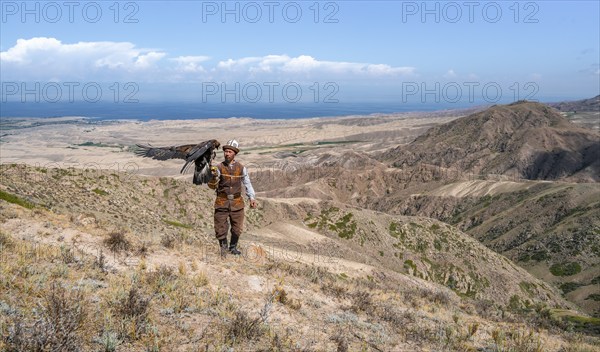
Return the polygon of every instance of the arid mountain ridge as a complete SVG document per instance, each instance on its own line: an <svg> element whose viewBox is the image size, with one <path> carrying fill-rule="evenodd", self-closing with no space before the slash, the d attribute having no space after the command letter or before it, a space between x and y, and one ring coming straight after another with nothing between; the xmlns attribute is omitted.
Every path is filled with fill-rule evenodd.
<svg viewBox="0 0 600 352"><path fill-rule="evenodd" d="M292 197L304 195L320 199L333 200L394 214L428 216L457 226L491 248L524 266L537 276L564 288L567 295L592 314L600 314L600 303L592 297L600 293L597 271L600 264L600 187L597 181L600 176L600 133L572 123L553 109L538 103L520 102L506 106L498 106L434 127L410 143L387 150L368 153L345 151L293 158L287 166L287 173L262 175L269 181L260 183L265 195L271 197ZM550 267L568 263L577 263L583 267L579 273L565 276L550 274Z"/></svg>
<svg viewBox="0 0 600 352"><path fill-rule="evenodd" d="M549 103L548 105L560 111L567 112L600 112L600 95L592 98L575 101L562 102L554 103Z"/></svg>
<svg viewBox="0 0 600 352"><path fill-rule="evenodd" d="M87 347L115 341L118 350L134 350L153 346L191 348L199 342L211 349L254 346L254 350L369 350L382 351L501 349L567 351L593 351L593 338L576 341L563 331L571 329L593 335L599 333L600 197L597 156L598 130L582 128L551 108L538 103L520 102L506 106L497 106L461 117L442 116L443 122L412 120L406 130L389 129L399 117L387 116L306 121L306 142L259 144L239 156L249 164L261 206L256 210L249 210L241 260L219 259L212 231L212 191L191 185L186 177L160 170L169 177L145 176L111 170L37 167L11 163L0 165L0 250L49 245L59 256L42 256L36 272L24 272L11 263L28 262L18 251L3 252L2 273L7 295L0 295L4 343L20 318L27 334L37 313L27 305L48 293L48 276L75 290L81 282L91 282L97 290L83 289L96 318L109 314L112 320L92 319L81 340ZM146 321L126 315L120 324L118 302L128 294L152 297ZM77 152L109 150L119 160L128 160L129 148L99 140L67 146ZM108 246L115 233L124 235L129 244L125 247ZM324 326L308 336L300 326ZM234 326L261 326L259 330L232 330ZM130 326L154 326L154 330L126 330ZM260 130L259 122L243 121L252 129ZM76 249L79 259L70 260L69 249ZM295 329L278 328L294 322ZM182 285L172 292L169 285ZM536 335L522 329L537 329ZM501 326L512 326L506 334Z"/></svg>
<svg viewBox="0 0 600 352"><path fill-rule="evenodd" d="M201 266L205 283L194 291L203 295L215 295L221 290L235 290L230 303L242 312L259 312L263 296L273 292L284 292L287 298L279 300L267 325L271 331L309 349L328 350L341 343L328 340L340 325L350 324L355 334L341 336L350 347L367 341L376 350L399 351L460 345L489 346L495 321L539 310L550 316L575 309L556 290L455 228L436 220L420 217L393 216L331 202L319 202L312 199L263 199L261 208L248 213L248 230L242 242L246 252L242 260L219 259L210 223L212 193L207 189L189 186L189 182L167 178L147 178L121 173L99 174L77 170L47 169L3 164L1 168L3 191L17 196L26 203L0 201L4 251L22 241L33 241L38 246L61 246L54 251L63 254L49 257L52 263L66 263L67 275L58 278L69 288L67 277L80 277L79 282L91 282L95 290L86 289L92 302L103 302L103 297L120 296L112 291L110 282L133 269L138 277L166 275L162 280L184 280ZM237 342L219 334L207 334L206 326L228 326L230 308L214 303L213 309L223 309L224 319L212 318L202 302L194 303L194 295L185 298L163 293L152 298L154 324L159 327L161 346L194 346L182 336L188 335L214 346L251 343L243 334ZM448 341L438 340L437 323L468 316L478 321L479 339L467 342L448 330ZM2 309L9 312L25 308L26 298L15 294L2 297ZM147 342L144 333L135 338L109 324L103 328L127 338L120 345L131 346ZM306 332L278 328L291 324L326 326L318 333L310 332L311 340L303 341ZM112 252L106 243L114 233L123 233L128 244L126 248ZM204 331L180 330L175 320L212 322L196 326ZM429 304L436 309L434 320L412 316L411 310L419 311ZM262 350L276 342L256 331ZM537 336L522 342L503 342L517 347L534 346ZM406 308L407 321L394 317L411 300L417 308ZM411 297L419 292L425 298L410 298L401 304L397 291ZM351 323L340 323L335 317L352 312ZM37 254L37 272L41 270L46 254ZM103 250L106 254L102 272L96 269ZM373 335L367 322L380 325L378 335ZM394 324L399 324L411 335L402 337ZM179 274L169 274L168 268L178 264ZM10 325L15 313L8 313L5 323ZM550 335L557 347L565 343ZM455 318L445 315L446 309L454 311ZM3 270L14 270L5 261ZM142 297L151 293L140 287ZM32 288L31 294L45 294ZM120 285L132 285L125 279Z"/></svg>
<svg viewBox="0 0 600 352"><path fill-rule="evenodd" d="M536 278L456 228L430 218L387 215L335 202L320 202L309 198L263 199L259 209L248 212L248 227L242 243L245 253L240 259L219 259L210 223L212 191L169 178L148 178L122 173L106 174L76 170L34 168L17 165L1 165L2 191L20 198L0 202L3 258L30 253L26 243L36 243L36 272L22 278L13 264L27 259L3 261L3 269L14 284L30 277L34 281L27 294L44 296L44 281L37 277L47 268L62 267L62 275L55 278L66 288L77 287L89 297L81 301L95 318L105 316L105 303L118 320L120 303L127 295L150 300L149 320L123 320L123 327L92 318L95 323L83 328L89 334L99 334L93 326L104 326L96 340L135 350L144 346L161 346L160 350L181 350L195 346L194 340L212 347L237 346L244 351L250 343L254 350L329 350L348 345L351 350L367 343L374 350L402 351L447 348L491 348L499 344L518 349L530 349L537 344L549 350L574 344L558 334L563 323L590 334L596 334L595 325L576 321L581 318L572 304L563 299L557 289ZM11 327L19 313L24 314L23 336L30 334L26 311L30 297L6 282L8 295L1 298L0 308L7 312L3 323ZM260 329L251 333L228 330L233 322L244 327L273 304ZM499 338L499 324L514 324L520 338ZM157 332L151 335L143 328L134 334L126 328L151 322ZM540 324L551 330L533 334L521 326ZM123 233L122 248L108 246L115 233ZM104 329L122 340L114 342L101 333ZM466 330L452 326L464 320L472 326ZM153 279L179 286L175 292L169 289ZM220 303L219 292L230 292L226 303ZM307 331L298 326L320 326L319 331ZM558 319L566 313L572 323ZM130 272L142 282L127 279ZM576 343L583 348L594 340ZM183 319L188 325L176 324Z"/></svg>
<svg viewBox="0 0 600 352"><path fill-rule="evenodd" d="M527 179L553 180L557 179L600 182L600 136L597 132L584 129L570 122L556 111L542 104L530 102L519 102L504 106L494 106L484 111L434 127L408 145L399 147L385 152L380 159L391 163L394 167L413 166L421 162L444 168L454 168L466 173L481 174L495 174Z"/></svg>

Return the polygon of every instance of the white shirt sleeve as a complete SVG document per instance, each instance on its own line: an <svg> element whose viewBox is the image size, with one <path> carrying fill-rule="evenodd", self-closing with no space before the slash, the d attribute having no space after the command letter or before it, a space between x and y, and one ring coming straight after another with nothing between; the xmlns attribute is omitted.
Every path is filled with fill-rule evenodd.
<svg viewBox="0 0 600 352"><path fill-rule="evenodd" d="M246 167L243 167L242 176L242 182L245 188L247 196L250 200L255 199L255 192L251 183Z"/></svg>

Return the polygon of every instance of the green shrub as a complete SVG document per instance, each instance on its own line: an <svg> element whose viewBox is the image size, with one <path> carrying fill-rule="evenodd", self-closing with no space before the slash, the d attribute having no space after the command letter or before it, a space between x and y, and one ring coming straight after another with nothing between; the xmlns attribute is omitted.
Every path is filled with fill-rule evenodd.
<svg viewBox="0 0 600 352"><path fill-rule="evenodd" d="M535 252L531 255L531 259L535 260L536 261L541 261L549 259L550 257L548 253L545 251L541 250L536 252Z"/></svg>
<svg viewBox="0 0 600 352"><path fill-rule="evenodd" d="M352 220L353 214L351 213L346 213L340 220L336 222L333 229L337 232L339 237L347 239L351 239L355 235L357 227L356 221Z"/></svg>
<svg viewBox="0 0 600 352"><path fill-rule="evenodd" d="M403 267L408 270L412 269L415 273L417 272L417 268L415 263L412 260L408 259L404 261L404 263Z"/></svg>
<svg viewBox="0 0 600 352"><path fill-rule="evenodd" d="M389 231L390 236L404 240L405 236L404 230L400 227L400 224L395 222L391 222L388 229Z"/></svg>
<svg viewBox="0 0 600 352"><path fill-rule="evenodd" d="M20 198L17 196L4 191L0 190L0 199L7 201L7 202L19 205L28 209L32 209L35 205L34 204L30 202Z"/></svg>
<svg viewBox="0 0 600 352"><path fill-rule="evenodd" d="M560 285L560 289L562 290L564 294L566 294L573 291L582 286L584 286L582 284L574 282L567 282Z"/></svg>
<svg viewBox="0 0 600 352"><path fill-rule="evenodd" d="M592 294L591 294L585 299L587 300L600 301L600 294L596 293Z"/></svg>
<svg viewBox="0 0 600 352"><path fill-rule="evenodd" d="M104 195L109 195L107 194L109 193L101 189L95 188L96 189L91 190L95 193L99 195L106 196Z"/></svg>
<svg viewBox="0 0 600 352"><path fill-rule="evenodd" d="M162 221L169 225L176 227L184 228L188 229L192 229L193 227L193 226L175 221L164 219Z"/></svg>
<svg viewBox="0 0 600 352"><path fill-rule="evenodd" d="M569 262L567 263L559 263L555 264L550 267L550 272L555 276L569 276L574 275L580 272L581 272L581 265L575 262Z"/></svg>

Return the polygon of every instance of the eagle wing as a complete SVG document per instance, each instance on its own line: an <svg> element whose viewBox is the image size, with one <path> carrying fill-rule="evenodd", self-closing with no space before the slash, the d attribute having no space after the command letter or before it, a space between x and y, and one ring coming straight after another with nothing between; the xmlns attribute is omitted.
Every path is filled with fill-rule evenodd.
<svg viewBox="0 0 600 352"><path fill-rule="evenodd" d="M183 145L179 146L155 147L148 145L136 144L137 148L134 152L137 156L148 157L158 160L179 159L187 159L188 152L198 145L195 144Z"/></svg>
<svg viewBox="0 0 600 352"><path fill-rule="evenodd" d="M149 145L136 144L138 149L134 153L139 156L152 158L157 160L180 159L184 159L185 163L179 173L187 172L193 162L195 166L193 184L199 184L208 183L211 177L210 165L216 156L215 150L220 147L220 143L214 139L195 144L191 144L178 146L160 147L153 147Z"/></svg>

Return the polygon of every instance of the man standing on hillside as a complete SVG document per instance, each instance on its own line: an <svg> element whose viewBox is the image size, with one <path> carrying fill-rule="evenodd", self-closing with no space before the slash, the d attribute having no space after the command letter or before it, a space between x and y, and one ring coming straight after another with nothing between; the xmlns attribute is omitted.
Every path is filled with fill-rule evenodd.
<svg viewBox="0 0 600 352"><path fill-rule="evenodd" d="M224 161L216 166L211 167L212 174L212 178L207 185L212 189L216 189L216 197L214 205L214 226L216 238L218 239L221 252L221 256L226 256L227 252L236 255L242 254L237 248L238 240L243 231L244 217L244 201L241 195L243 185L251 207L256 209L257 205L255 198L255 193L249 178L247 170L243 165L235 160L235 156L239 153L239 143L235 140L230 140L222 147L224 155ZM228 245L227 235L229 228L229 223L231 226L231 240Z"/></svg>

